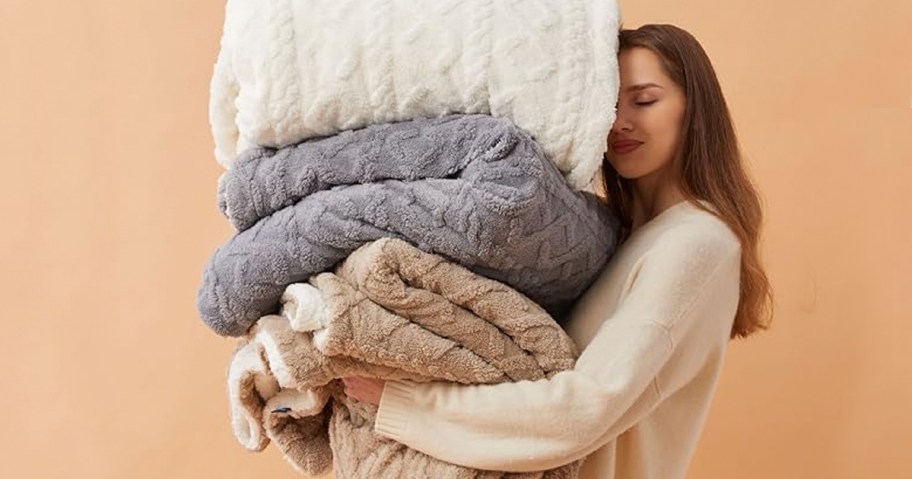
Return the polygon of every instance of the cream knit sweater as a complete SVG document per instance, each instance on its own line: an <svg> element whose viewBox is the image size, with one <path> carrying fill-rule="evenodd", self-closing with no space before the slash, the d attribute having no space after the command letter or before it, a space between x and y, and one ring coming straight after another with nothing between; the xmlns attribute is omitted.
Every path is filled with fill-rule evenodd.
<svg viewBox="0 0 912 479"><path fill-rule="evenodd" d="M706 418L725 353L739 297L741 243L719 218L683 201L667 209L633 232L576 307L567 330L583 351L575 368L542 380L471 386L440 382L387 381L374 428L380 434L445 461L474 468L521 472L548 469L585 457L580 479L683 479Z"/></svg>

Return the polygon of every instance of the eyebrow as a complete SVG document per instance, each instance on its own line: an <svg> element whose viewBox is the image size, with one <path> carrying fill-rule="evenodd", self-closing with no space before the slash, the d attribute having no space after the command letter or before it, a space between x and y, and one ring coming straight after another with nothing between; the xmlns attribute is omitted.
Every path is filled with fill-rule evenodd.
<svg viewBox="0 0 912 479"><path fill-rule="evenodd" d="M627 87L624 91L639 91L647 89L652 87L656 87L661 89L665 89L663 87L657 84L653 83L644 83L642 84L638 84Z"/></svg>

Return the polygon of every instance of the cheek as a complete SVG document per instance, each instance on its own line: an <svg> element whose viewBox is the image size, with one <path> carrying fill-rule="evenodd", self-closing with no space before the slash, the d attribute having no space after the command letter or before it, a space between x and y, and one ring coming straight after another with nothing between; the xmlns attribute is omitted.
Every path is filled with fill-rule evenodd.
<svg viewBox="0 0 912 479"><path fill-rule="evenodd" d="M682 132L684 119L684 105L682 104L668 112L669 121L666 122L666 131L667 135L674 144L677 144L682 136Z"/></svg>
<svg viewBox="0 0 912 479"><path fill-rule="evenodd" d="M681 133L681 121L677 111L667 111L656 117L651 128L653 144L663 150L672 150L677 147Z"/></svg>

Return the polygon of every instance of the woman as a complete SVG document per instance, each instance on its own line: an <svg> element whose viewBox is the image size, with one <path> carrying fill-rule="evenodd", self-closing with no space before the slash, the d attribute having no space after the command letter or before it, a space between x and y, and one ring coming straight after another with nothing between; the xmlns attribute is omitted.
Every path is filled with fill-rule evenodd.
<svg viewBox="0 0 912 479"><path fill-rule="evenodd" d="M346 393L355 399L378 405L376 432L445 461L473 468L520 472L550 469L585 457L580 478L683 479L705 421L728 342L768 327L772 297L769 283L760 263L758 239L762 216L757 193L745 173L730 116L712 65L699 43L688 33L671 25L647 25L635 30L621 30L619 51L620 89L616 120L610 132L603 177L607 191L607 204L622 220L624 241L602 274L577 303L567 327L582 351L575 368L542 380L471 386L440 382L424 383L346 377Z"/></svg>

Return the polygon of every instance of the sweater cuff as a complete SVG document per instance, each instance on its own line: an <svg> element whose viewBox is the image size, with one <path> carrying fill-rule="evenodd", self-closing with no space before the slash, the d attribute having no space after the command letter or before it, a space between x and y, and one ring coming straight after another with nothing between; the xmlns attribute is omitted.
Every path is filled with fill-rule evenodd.
<svg viewBox="0 0 912 479"><path fill-rule="evenodd" d="M408 419L414 416L414 389L418 384L410 381L392 380L386 380L383 389L375 420L375 432L381 435L398 442L402 442L408 430Z"/></svg>

